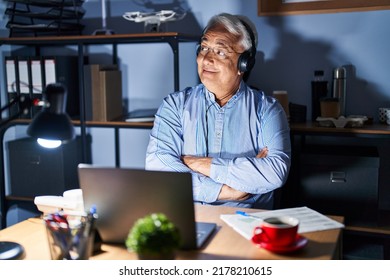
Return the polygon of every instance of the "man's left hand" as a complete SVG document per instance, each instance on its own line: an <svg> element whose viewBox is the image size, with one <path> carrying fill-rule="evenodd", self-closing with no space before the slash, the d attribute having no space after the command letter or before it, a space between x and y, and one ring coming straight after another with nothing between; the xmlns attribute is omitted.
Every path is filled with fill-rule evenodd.
<svg viewBox="0 0 390 280"><path fill-rule="evenodd" d="M182 159L183 163L189 167L190 169L194 171L202 174L206 176L210 177L210 170L211 166L212 158L208 157L203 157L187 156L183 156Z"/></svg>

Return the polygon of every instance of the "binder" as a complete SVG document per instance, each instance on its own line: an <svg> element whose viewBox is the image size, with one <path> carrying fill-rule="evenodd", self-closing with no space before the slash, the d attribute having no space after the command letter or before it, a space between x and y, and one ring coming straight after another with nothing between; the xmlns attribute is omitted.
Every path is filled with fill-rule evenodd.
<svg viewBox="0 0 390 280"><path fill-rule="evenodd" d="M119 118L122 114L122 84L121 71L119 70L117 65L106 65L92 64L84 66L84 76L85 80L84 82L86 111L85 109L86 116L86 120L91 121L111 121Z"/></svg>
<svg viewBox="0 0 390 280"><path fill-rule="evenodd" d="M8 102L22 94L26 94L32 99L42 99L42 93L47 85L53 83L61 83L65 85L68 93L67 98L66 110L70 117L78 117L80 112L79 99L78 56L48 56L40 57L28 56L24 57L10 56L5 58L5 70L6 74ZM19 111L19 105L15 104L9 110L10 116L16 115ZM32 117L42 108L38 107L33 107L29 115L25 114L22 118Z"/></svg>
<svg viewBox="0 0 390 280"><path fill-rule="evenodd" d="M34 95L38 94L42 94L43 88L43 82L41 60L40 58L30 58L30 64L31 78L32 94Z"/></svg>
<svg viewBox="0 0 390 280"><path fill-rule="evenodd" d="M17 92L16 85L17 81L16 79L17 75L16 70L16 60L12 57L5 57L6 78L7 84L7 92L10 93L15 93Z"/></svg>
<svg viewBox="0 0 390 280"><path fill-rule="evenodd" d="M54 57L52 58L45 58L43 59L44 63L44 82L45 88L48 84L55 83L56 83L56 62L54 58Z"/></svg>
<svg viewBox="0 0 390 280"><path fill-rule="evenodd" d="M19 85L18 82L17 63L17 59L13 57L5 57L5 67L7 86L7 98L8 98L7 102L11 102L14 98L17 98L18 94L18 89ZM19 112L19 108L17 104L13 104L8 110L9 116L13 116L17 114Z"/></svg>
<svg viewBox="0 0 390 280"><path fill-rule="evenodd" d="M30 89L29 70L29 65L28 58L19 58L18 61L19 84L19 86L21 95L22 94L28 94L30 93Z"/></svg>
<svg viewBox="0 0 390 280"><path fill-rule="evenodd" d="M43 69L42 62L40 57L30 57L29 60L30 84L30 96L32 100L37 99L42 100L42 93L44 89L43 75L42 74ZM33 106L31 110L32 112L32 116L35 116L38 112L42 110L42 107L34 106Z"/></svg>
<svg viewBox="0 0 390 280"><path fill-rule="evenodd" d="M20 95L24 95L29 98L32 99L32 89L31 74L30 61L30 57L17 57L18 63L18 67L17 69L19 85L19 90ZM20 118L32 118L35 113L36 113L38 108L33 108L33 106L32 106L27 110L21 113ZM20 107L19 110L20 112Z"/></svg>
<svg viewBox="0 0 390 280"><path fill-rule="evenodd" d="M21 95L25 95L30 97L30 76L29 63L28 58L24 57L16 57L10 56L5 58L5 68L7 84L7 95L9 103ZM18 115L21 118L31 118L31 109L26 112L22 112L20 109L20 104L17 102L9 107L9 117L14 117Z"/></svg>

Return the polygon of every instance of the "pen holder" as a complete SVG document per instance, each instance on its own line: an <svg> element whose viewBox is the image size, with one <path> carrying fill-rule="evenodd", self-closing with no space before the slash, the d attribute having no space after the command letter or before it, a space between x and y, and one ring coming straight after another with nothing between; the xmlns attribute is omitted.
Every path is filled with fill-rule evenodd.
<svg viewBox="0 0 390 280"><path fill-rule="evenodd" d="M52 213L44 216L51 257L54 260L87 260L91 255L93 250L94 232L94 227L95 215L91 214L85 215L69 215L58 213Z"/></svg>

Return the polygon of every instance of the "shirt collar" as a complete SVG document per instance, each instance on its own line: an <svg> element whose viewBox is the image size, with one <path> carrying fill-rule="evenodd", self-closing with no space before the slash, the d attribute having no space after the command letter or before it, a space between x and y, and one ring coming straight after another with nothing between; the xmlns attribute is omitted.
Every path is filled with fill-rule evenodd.
<svg viewBox="0 0 390 280"><path fill-rule="evenodd" d="M229 100L225 105L224 108L231 108L236 102L244 93L246 90L246 86L245 82L241 81L240 84L240 85L237 91ZM205 95L208 102L210 103L214 103L219 107L220 107L218 103L216 103L215 99L215 95L209 91L206 87L204 87L205 91Z"/></svg>

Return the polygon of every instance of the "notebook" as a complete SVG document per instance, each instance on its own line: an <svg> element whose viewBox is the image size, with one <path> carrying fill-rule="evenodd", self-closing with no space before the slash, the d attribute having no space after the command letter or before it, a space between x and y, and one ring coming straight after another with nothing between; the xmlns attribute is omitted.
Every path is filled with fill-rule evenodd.
<svg viewBox="0 0 390 280"><path fill-rule="evenodd" d="M124 243L131 228L136 220L152 213L160 212L165 214L179 229L182 241L182 249L200 249L216 227L216 223L195 222L194 206L192 188L192 177L190 173L165 172L125 168L101 167L83 164L79 164L78 169L80 188L82 189L85 209L96 206L98 216L96 227L103 241L109 243Z"/></svg>
<svg viewBox="0 0 390 280"><path fill-rule="evenodd" d="M125 121L128 122L153 122L155 118L155 114L157 113L157 108L153 108L155 109L141 109L129 112L127 116L125 116Z"/></svg>

